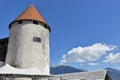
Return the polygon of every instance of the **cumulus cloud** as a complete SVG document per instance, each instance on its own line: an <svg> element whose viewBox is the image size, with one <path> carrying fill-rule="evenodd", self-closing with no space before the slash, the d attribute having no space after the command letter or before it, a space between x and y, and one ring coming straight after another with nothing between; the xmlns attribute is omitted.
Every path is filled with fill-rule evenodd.
<svg viewBox="0 0 120 80"><path fill-rule="evenodd" d="M111 53L107 56L106 56L104 61L103 62L116 63L120 62L120 53L115 53L117 54Z"/></svg>
<svg viewBox="0 0 120 80"><path fill-rule="evenodd" d="M117 46L102 44L104 43L97 43L95 44L91 45L93 46L82 47L80 46L76 48L71 49L73 50L68 51L68 53L63 55L61 60L60 63L61 64L63 64L69 62L81 62L94 61L98 60L100 57L106 54L106 52L114 50L116 47Z"/></svg>
<svg viewBox="0 0 120 80"><path fill-rule="evenodd" d="M92 63L88 63L88 65L92 66L96 66L100 64L99 63L95 63L91 62Z"/></svg>

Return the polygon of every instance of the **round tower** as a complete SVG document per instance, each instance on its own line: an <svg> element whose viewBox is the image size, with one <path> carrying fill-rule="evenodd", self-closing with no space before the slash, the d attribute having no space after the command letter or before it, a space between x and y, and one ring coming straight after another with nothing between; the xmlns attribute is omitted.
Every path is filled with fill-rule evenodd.
<svg viewBox="0 0 120 80"><path fill-rule="evenodd" d="M47 74L49 74L49 36L50 28L42 17L33 5L31 5L19 16L9 25L10 33L8 47L6 58L6 63L7 63L15 67L20 68L29 68L36 67L43 72Z"/></svg>

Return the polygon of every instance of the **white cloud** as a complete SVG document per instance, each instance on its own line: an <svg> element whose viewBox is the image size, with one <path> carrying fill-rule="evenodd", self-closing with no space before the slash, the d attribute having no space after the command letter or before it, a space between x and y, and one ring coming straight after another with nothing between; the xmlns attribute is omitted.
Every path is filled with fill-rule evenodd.
<svg viewBox="0 0 120 80"><path fill-rule="evenodd" d="M99 63L95 63L91 62L92 63L88 63L88 65L92 66L96 66L100 64Z"/></svg>
<svg viewBox="0 0 120 80"><path fill-rule="evenodd" d="M115 53L117 54L111 53L109 55L104 58L106 58L103 62L116 63L120 62L120 53Z"/></svg>
<svg viewBox="0 0 120 80"><path fill-rule="evenodd" d="M82 47L73 48L72 50L68 51L68 53L63 55L61 60L60 63L61 64L63 64L69 62L81 62L94 61L98 60L101 56L105 55L107 51L111 51L115 49L116 47L117 46L102 44L104 43L98 43L94 44L92 46Z"/></svg>
<svg viewBox="0 0 120 80"><path fill-rule="evenodd" d="M120 67L117 66L116 69L120 70Z"/></svg>

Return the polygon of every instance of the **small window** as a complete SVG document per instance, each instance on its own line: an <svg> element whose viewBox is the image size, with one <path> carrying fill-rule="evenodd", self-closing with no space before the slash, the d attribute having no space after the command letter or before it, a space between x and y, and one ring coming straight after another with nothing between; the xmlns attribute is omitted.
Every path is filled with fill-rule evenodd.
<svg viewBox="0 0 120 80"><path fill-rule="evenodd" d="M18 21L18 24L22 24L23 21Z"/></svg>
<svg viewBox="0 0 120 80"><path fill-rule="evenodd" d="M33 21L33 24L39 24L39 22L37 21Z"/></svg>
<svg viewBox="0 0 120 80"><path fill-rule="evenodd" d="M47 29L49 28L45 25L44 27Z"/></svg>
<svg viewBox="0 0 120 80"><path fill-rule="evenodd" d="M41 38L37 37L33 37L33 42L41 42Z"/></svg>

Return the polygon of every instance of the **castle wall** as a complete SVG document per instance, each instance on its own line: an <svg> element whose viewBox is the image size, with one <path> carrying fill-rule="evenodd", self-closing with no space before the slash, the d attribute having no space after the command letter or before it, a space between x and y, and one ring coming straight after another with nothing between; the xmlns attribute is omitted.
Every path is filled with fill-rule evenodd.
<svg viewBox="0 0 120 80"><path fill-rule="evenodd" d="M5 62L6 55L7 51L8 40L8 36L7 38L4 38L0 39L0 67L4 66Z"/></svg>
<svg viewBox="0 0 120 80"><path fill-rule="evenodd" d="M32 21L23 21L23 23L22 24L18 24L18 22L13 23L10 30L10 34L7 53L6 59L6 63L10 63L9 64L18 68L29 68L36 67L42 71L43 72L47 74L49 74L49 30L43 27L42 25L35 24L34 25ZM40 38L39 42L35 42L34 39L34 37L36 37Z"/></svg>

